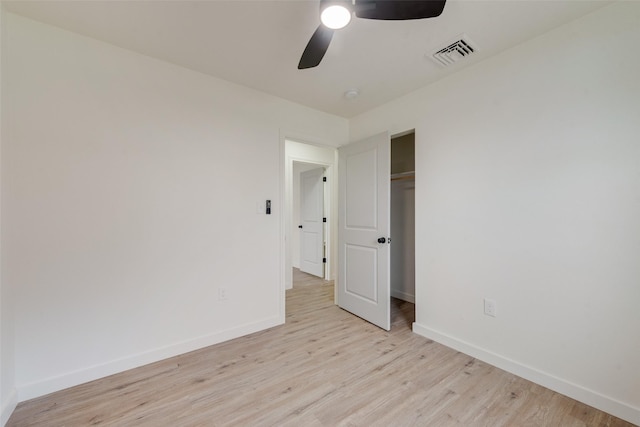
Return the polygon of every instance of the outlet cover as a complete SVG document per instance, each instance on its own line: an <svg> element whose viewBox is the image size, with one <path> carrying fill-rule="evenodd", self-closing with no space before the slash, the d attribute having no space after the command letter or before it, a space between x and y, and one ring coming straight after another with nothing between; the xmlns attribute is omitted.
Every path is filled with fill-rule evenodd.
<svg viewBox="0 0 640 427"><path fill-rule="evenodd" d="M493 300L485 298L484 301L484 314L492 317L496 317L496 302Z"/></svg>

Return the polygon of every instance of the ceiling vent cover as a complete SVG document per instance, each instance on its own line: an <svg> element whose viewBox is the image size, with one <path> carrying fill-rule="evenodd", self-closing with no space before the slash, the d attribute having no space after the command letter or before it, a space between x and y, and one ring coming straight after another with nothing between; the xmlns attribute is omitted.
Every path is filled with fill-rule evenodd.
<svg viewBox="0 0 640 427"><path fill-rule="evenodd" d="M469 56L477 51L475 44L471 42L467 35L463 34L454 41L446 46L432 53L430 58L440 65L444 66L448 66L457 62Z"/></svg>

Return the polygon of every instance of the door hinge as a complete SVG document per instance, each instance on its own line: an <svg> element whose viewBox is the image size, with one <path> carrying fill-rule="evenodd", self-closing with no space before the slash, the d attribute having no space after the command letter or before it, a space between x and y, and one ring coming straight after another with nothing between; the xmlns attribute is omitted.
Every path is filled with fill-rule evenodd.
<svg viewBox="0 0 640 427"><path fill-rule="evenodd" d="M323 182L327 182L327 177L323 177Z"/></svg>
<svg viewBox="0 0 640 427"><path fill-rule="evenodd" d="M323 263L326 263L327 262L325 257L324 259L323 257Z"/></svg>
<svg viewBox="0 0 640 427"><path fill-rule="evenodd" d="M326 223L327 222L327 218L325 217L323 217L323 223Z"/></svg>

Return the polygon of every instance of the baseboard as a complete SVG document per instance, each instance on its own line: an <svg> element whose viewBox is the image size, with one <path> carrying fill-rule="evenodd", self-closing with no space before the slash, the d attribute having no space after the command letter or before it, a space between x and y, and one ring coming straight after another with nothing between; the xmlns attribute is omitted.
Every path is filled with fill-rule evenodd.
<svg viewBox="0 0 640 427"><path fill-rule="evenodd" d="M634 424L640 425L640 408L635 407L552 375L466 342L424 326L413 322L413 332L487 363L540 385L591 406Z"/></svg>
<svg viewBox="0 0 640 427"><path fill-rule="evenodd" d="M18 401L18 395L17 391L14 387L9 394L6 400L2 402L1 416L0 421L0 426L4 427L7 422L15 409L17 405Z"/></svg>
<svg viewBox="0 0 640 427"><path fill-rule="evenodd" d="M391 288L390 292L391 296L391 297L403 300L415 304L415 295L410 294Z"/></svg>
<svg viewBox="0 0 640 427"><path fill-rule="evenodd" d="M75 371L40 381L18 386L18 397L20 402L34 398L118 373L206 347L283 324L279 315L261 321L249 323L238 327L159 348Z"/></svg>

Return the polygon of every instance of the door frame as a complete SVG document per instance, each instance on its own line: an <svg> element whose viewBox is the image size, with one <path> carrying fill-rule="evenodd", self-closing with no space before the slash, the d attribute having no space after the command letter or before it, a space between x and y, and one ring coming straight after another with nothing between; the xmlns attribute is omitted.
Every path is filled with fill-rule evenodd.
<svg viewBox="0 0 640 427"><path fill-rule="evenodd" d="M337 242L337 147L326 144L310 142L306 139L294 136L284 135L281 139L281 158L283 162L281 166L281 188L283 204L283 213L281 221L281 302L282 306L280 311L284 322L284 308L285 290L292 288L292 254L291 235L293 231L292 216L293 206L292 183L293 161L316 164L320 167L324 167L327 180L325 187L325 208L328 215L326 226L326 254L327 262L325 270L325 279L332 281L335 277L335 269ZM295 148L288 150L287 146Z"/></svg>

